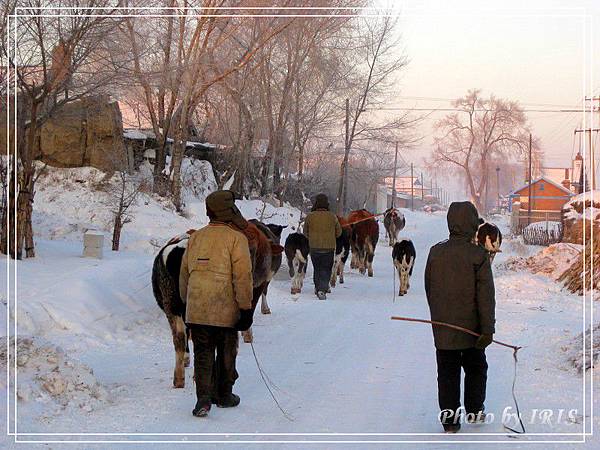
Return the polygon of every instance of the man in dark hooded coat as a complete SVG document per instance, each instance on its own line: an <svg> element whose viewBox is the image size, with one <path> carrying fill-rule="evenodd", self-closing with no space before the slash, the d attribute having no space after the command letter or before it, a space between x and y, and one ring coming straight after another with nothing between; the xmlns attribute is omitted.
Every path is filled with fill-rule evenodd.
<svg viewBox="0 0 600 450"><path fill-rule="evenodd" d="M454 202L449 207L447 218L450 238L433 246L430 251L425 271L425 288L432 320L459 326L482 335L478 338L464 332L441 326L433 326L438 373L438 398L441 411L440 420L446 432L457 432L460 428L460 398L461 368L465 371L464 392L464 406L469 422L480 422L485 419L484 406L488 368L484 349L491 343L495 327L495 298L493 277L489 258L485 249L473 243L479 225L478 212L471 202Z"/></svg>

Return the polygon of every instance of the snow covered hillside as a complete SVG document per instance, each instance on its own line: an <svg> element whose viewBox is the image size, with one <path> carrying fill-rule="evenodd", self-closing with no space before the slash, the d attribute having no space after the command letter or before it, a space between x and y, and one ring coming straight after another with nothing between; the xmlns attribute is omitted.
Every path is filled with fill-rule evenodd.
<svg viewBox="0 0 600 450"><path fill-rule="evenodd" d="M330 440L413 441L412 448L424 448L418 441L503 441L526 449L528 440L579 440L584 423L600 423L583 410L582 375L575 364L578 334L582 333L582 298L567 293L549 277L503 267L505 260L524 252L518 244L507 240L495 261L497 300L497 339L521 346L517 395L525 418L544 408L576 412L545 424L539 420L525 424L529 433L565 433L553 436L507 436L500 420L505 409L513 407L511 392L513 363L511 350L493 345L488 351L489 371L487 410L497 416L493 424L468 425L456 436L441 435L437 415L435 356L430 326L389 320L392 315L429 318L422 280L428 247L447 236L445 215L405 211L407 225L400 236L413 239L418 254L408 296L394 297L394 271L382 228L374 264L375 278L367 278L347 269L346 283L335 288L324 303L313 297L310 268L302 296L293 299L284 266L268 292L272 315L255 314L254 349L279 401L292 420L281 415L262 382L250 345L241 343L238 361L239 380L234 388L243 401L237 409L214 409L206 420L191 416L194 400L193 369L187 369L185 389L173 389L171 382L174 359L171 335L166 319L154 301L149 282L155 244L206 222L202 198L186 199L187 218L178 215L151 195L145 195L134 211L134 221L125 226L122 252L105 251L104 260L82 259L81 232L88 226L109 230L106 214L100 212L100 200L88 192L95 175L69 172L65 179L41 183L36 199L35 228L39 257L17 263L18 312L17 317L18 337L16 425L20 440L88 440L67 448L90 448L92 441L114 441L110 448L125 448L123 441L307 440L321 440L327 448ZM289 224L286 233L297 227L300 212L290 207L277 208L256 199L238 203L246 217L262 217L266 222ZM14 438L7 435L0 445L11 448ZM457 448L455 444L437 444L435 448ZM6 353L0 353L0 365L6 366ZM0 270L7 272L6 261L1 260ZM559 448L560 444L545 444L543 448ZM0 401L6 404L4 388ZM376 435L346 433L388 433ZM591 441L586 448L598 448ZM252 433L271 433L259 437ZM233 448L248 448L240 443ZM68 433L92 433L73 436Z"/></svg>

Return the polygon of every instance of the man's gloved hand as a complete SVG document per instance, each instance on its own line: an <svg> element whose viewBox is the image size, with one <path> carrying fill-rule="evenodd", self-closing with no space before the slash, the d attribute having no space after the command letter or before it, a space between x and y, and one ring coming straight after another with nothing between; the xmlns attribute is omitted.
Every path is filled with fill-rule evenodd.
<svg viewBox="0 0 600 450"><path fill-rule="evenodd" d="M251 309L247 310L240 310L240 317L235 327L236 330L240 331L244 331L248 330L251 326L253 322L253 312Z"/></svg>
<svg viewBox="0 0 600 450"><path fill-rule="evenodd" d="M484 349L492 343L493 338L493 334L482 334L477 340L475 346L475 348L482 350Z"/></svg>

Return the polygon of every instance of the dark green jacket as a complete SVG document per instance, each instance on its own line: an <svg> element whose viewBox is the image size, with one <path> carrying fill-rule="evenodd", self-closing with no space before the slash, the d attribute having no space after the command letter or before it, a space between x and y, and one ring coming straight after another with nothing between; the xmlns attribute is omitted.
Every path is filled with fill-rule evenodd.
<svg viewBox="0 0 600 450"><path fill-rule="evenodd" d="M477 209L469 202L455 202L450 205L447 219L450 232L450 238L433 246L430 250L425 272L425 288L432 320L457 325L484 334L491 334L495 332L495 297L493 277L489 257L483 248L472 242L479 224ZM455 350L471 348L475 345L476 337L460 331L433 325L433 332L436 349L447 350Z"/></svg>
<svg viewBox="0 0 600 450"><path fill-rule="evenodd" d="M336 249L336 238L341 235L342 229L335 214L325 209L318 209L309 213L305 220L303 231L309 242L309 247L312 252L319 251L331 251Z"/></svg>

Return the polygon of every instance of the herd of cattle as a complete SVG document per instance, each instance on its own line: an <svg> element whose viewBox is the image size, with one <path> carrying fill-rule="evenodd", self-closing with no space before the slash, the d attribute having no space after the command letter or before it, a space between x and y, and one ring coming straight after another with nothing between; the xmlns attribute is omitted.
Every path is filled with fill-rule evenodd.
<svg viewBox="0 0 600 450"><path fill-rule="evenodd" d="M248 239L253 271L253 296L252 307L254 312L260 298L262 314L270 314L267 298L269 284L281 266L283 253L285 253L291 280L291 294L299 294L302 289L309 257L309 245L307 237L299 231L289 234L283 246L280 245L282 232L287 226L263 223L257 220L249 220L249 226L243 231ZM184 367L189 366L189 334L185 324L185 300L179 295L179 275L182 258L190 236L196 230L190 230L185 233L175 237L162 247L155 258L152 273L153 292L159 306L164 312L171 328L176 357L173 383L175 387L184 387ZM337 238L334 262L330 284L334 288L337 282L344 283L344 271L347 258L351 256L350 268L358 270L360 274L373 276L373 260L379 237L379 226L375 215L364 209L353 211L346 217L338 217L343 233ZM405 217L398 209L390 208L383 215L383 221L389 244L392 248L392 259L400 281L399 296L407 294L417 252L411 239L398 239L398 234L406 225ZM491 260L499 250L502 239L500 231L495 225L482 221L475 240L490 252ZM242 333L245 342L252 342L252 329Z"/></svg>

